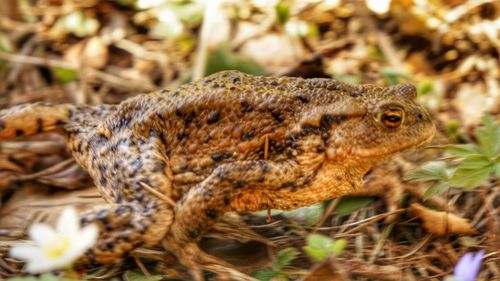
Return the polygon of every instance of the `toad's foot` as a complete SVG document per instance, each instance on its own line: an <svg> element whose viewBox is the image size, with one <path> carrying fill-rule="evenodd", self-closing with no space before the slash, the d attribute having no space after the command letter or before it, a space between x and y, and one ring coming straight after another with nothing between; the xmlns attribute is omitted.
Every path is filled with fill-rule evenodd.
<svg viewBox="0 0 500 281"><path fill-rule="evenodd" d="M94 223L100 228L98 240L95 245L81 258L79 262L86 263L95 263L110 264L120 262L125 254L140 245L151 245L156 243L164 236L173 217L172 210L162 207L164 205L154 205L145 206L134 204L126 204L122 205L109 205L104 208L100 208L90 212L83 216L81 220L84 224ZM156 211L152 212L153 208Z"/></svg>

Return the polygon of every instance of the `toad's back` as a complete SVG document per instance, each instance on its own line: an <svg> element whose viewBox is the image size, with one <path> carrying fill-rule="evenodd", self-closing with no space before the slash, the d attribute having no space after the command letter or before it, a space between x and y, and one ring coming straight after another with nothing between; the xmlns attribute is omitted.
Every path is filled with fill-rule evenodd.
<svg viewBox="0 0 500 281"><path fill-rule="evenodd" d="M209 175L215 167L223 163L246 160L260 160L283 161L292 157L297 151L293 144L300 135L300 122L309 112L311 120L318 117L313 115L316 109L326 104L331 106L336 104L341 108L345 108L344 101L350 98L354 98L361 94L363 89L328 79L312 79L306 80L298 78L257 77L232 71L218 73L197 82L180 87L172 91L164 90L153 94L141 95L120 104L115 112L107 118L105 127L113 131L121 131L125 125L147 139L151 133L161 135L174 177L174 187L182 193L192 185L201 181Z"/></svg>

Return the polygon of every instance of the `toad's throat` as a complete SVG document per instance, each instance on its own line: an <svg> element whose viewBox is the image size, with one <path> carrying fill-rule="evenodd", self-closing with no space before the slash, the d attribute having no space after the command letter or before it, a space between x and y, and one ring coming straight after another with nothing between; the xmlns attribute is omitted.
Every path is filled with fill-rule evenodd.
<svg viewBox="0 0 500 281"><path fill-rule="evenodd" d="M433 139L435 132L435 127L425 138L421 139L417 139L411 142L407 142L406 145L397 147L398 148L391 147L387 147L375 149L356 149L352 151L352 155L364 158L371 157L369 158L375 157L379 157L381 158L402 152L411 148L417 148L422 146L428 143Z"/></svg>

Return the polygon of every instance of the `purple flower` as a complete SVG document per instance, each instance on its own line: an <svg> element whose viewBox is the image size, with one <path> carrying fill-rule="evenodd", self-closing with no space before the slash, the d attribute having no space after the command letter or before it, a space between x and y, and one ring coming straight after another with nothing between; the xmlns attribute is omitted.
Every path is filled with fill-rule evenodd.
<svg viewBox="0 0 500 281"><path fill-rule="evenodd" d="M471 253L467 253L463 256L460 259L456 265L454 271L454 276L460 281L475 281L481 266L482 259L484 255L485 251L481 250L475 255Z"/></svg>

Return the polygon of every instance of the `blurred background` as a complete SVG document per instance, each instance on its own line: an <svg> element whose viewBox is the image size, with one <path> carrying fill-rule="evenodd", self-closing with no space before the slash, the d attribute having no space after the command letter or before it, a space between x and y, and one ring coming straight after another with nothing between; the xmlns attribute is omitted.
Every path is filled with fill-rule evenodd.
<svg viewBox="0 0 500 281"><path fill-rule="evenodd" d="M0 109L22 103L41 101L83 103L88 104L117 103L137 94L177 86L222 70L233 69L256 75L311 77L327 77L355 84L370 83L386 86L408 80L417 86L419 102L429 110L439 130L433 144L457 143L465 146L447 153L428 150L399 158L374 170L367 179L367 185L377 191L356 199L333 200L293 214L275 214L289 218L265 224L265 215L246 217L247 223L259 225L258 231L279 246L273 250L253 246L235 251L240 270L251 273L259 269L257 277L262 280L328 280L311 271L314 261L298 254L293 248L301 249L307 232L322 226L323 233L347 240L347 249L337 265L323 263L320 268L334 277L337 272L351 273L353 280L438 280L450 273L460 256L468 251L486 248L488 261L478 280L495 280L499 277L500 197L498 160L500 132L498 125L500 106L500 0L269 0L207 0L203 1L165 0L0 0ZM43 135L17 141L0 143L0 236L10 230L8 238L0 237L0 253L8 249L9 242L24 236L26 227L33 222L50 221L62 205L94 206L100 199L86 173L74 163L65 149L64 139L57 135ZM436 222L435 218L421 213L422 208L412 206L414 214L397 208L421 201L438 209L452 212L469 219L475 230L463 230L460 237L421 229L414 218ZM430 179L439 184L407 183L404 179L413 168L443 155L445 160L451 155L454 161L430 167L435 177L420 174L420 179ZM489 150L488 159L468 169L460 182L435 176L452 173L463 159L469 157ZM0 255L0 278L20 274L22 267ZM102 279L122 278L121 272L129 269L144 273L144 267L135 260L122 270L99 273ZM178 276L161 263L148 270ZM91 188L73 192L55 191L49 187L69 189ZM162 279L134 279L124 276L122 280L158 280ZM150 252L140 252L139 256L153 257ZM374 199L373 195L384 197L385 201ZM477 166L485 171L477 175ZM338 280L349 280L341 274ZM449 189L451 185L465 189ZM483 118L487 112L491 119ZM292 218L304 223L299 225Z"/></svg>

